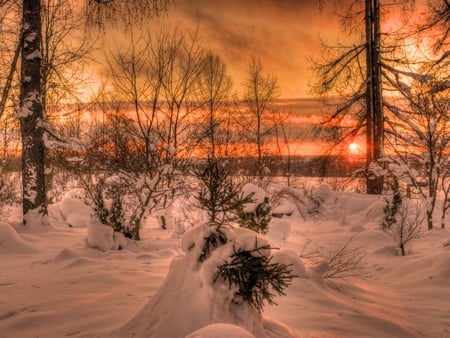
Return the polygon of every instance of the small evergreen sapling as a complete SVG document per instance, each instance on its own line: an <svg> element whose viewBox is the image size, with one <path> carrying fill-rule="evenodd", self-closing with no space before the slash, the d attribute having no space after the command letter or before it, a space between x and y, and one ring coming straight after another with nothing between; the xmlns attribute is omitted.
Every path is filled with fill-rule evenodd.
<svg viewBox="0 0 450 338"><path fill-rule="evenodd" d="M214 283L221 281L227 283L230 290L236 290L232 301L237 304L247 303L261 312L266 301L270 304L275 304L273 298L277 295L284 295L284 289L290 285L294 276L289 266L283 264L271 262L270 247L265 240L261 239L256 232L265 232L270 221L270 205L267 197L251 211L244 212L246 203L253 203L252 194L243 195L233 183L229 172L226 167L219 164L216 159L208 159L206 167L195 171L195 175L200 181L201 185L197 199L200 208L207 212L209 220L206 231L202 234L203 239L198 259L198 263L202 264L209 259L215 250L226 249L225 252L233 252L229 257L224 257L224 263L217 266L213 279ZM244 227L249 229L234 228L228 223L237 220ZM250 244L251 242L241 239L241 235L248 240L249 236L255 240L254 245ZM264 243L258 243L258 239Z"/></svg>
<svg viewBox="0 0 450 338"><path fill-rule="evenodd" d="M102 189L101 188L99 184L96 188L95 193L93 197L94 208L94 212L97 217L102 224L108 224L108 220L109 212L105 205Z"/></svg>
<svg viewBox="0 0 450 338"><path fill-rule="evenodd" d="M233 301L237 303L245 302L255 307L260 312L262 312L265 300L272 305L277 305L272 299L277 295L285 295L284 289L290 285L294 276L289 266L279 263L271 263L272 256L253 254L261 250L271 250L267 245L262 247L258 247L251 251L234 248L234 252L231 257L231 261L225 263L219 266L214 278L214 283L220 278L227 282L230 289L237 287Z"/></svg>
<svg viewBox="0 0 450 338"><path fill-rule="evenodd" d="M398 178L394 176L391 184L391 188L393 192L392 201L386 199L386 203L383 209L384 217L382 223L383 230L391 229L391 226L397 222L397 214L402 204L402 197L400 192Z"/></svg>
<svg viewBox="0 0 450 338"><path fill-rule="evenodd" d="M208 158L206 168L197 168L193 175L200 180L201 186L197 198L198 203L200 208L208 213L208 221L212 224L223 224L237 220L236 211L244 204L252 200L248 198L241 199L239 188L233 183L229 170L215 159Z"/></svg>
<svg viewBox="0 0 450 338"><path fill-rule="evenodd" d="M124 212L121 198L118 194L114 196L110 208L107 207L104 199L102 190L100 185L95 188L97 189L93 198L94 208L94 213L99 220L102 224L111 226L115 232L120 232L126 237L132 239L136 239L135 234L132 227L131 228L126 226L125 221Z"/></svg>
<svg viewBox="0 0 450 338"><path fill-rule="evenodd" d="M125 236L126 235L124 231L125 226L124 225L124 213L122 205L122 201L119 195L116 195L113 200L109 211L109 218L108 216L109 223L113 228L115 232L123 232Z"/></svg>
<svg viewBox="0 0 450 338"><path fill-rule="evenodd" d="M239 206L238 210L237 208L238 222L241 226L263 234L267 233L269 224L271 220L271 207L269 197L265 196L263 202L257 204L256 208L250 211L246 211L245 204ZM245 197L250 198L253 198L253 193Z"/></svg>

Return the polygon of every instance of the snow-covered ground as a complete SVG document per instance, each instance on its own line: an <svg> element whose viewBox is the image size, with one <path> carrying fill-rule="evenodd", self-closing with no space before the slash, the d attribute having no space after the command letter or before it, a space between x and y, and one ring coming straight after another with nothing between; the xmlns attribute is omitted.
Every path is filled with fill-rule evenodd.
<svg viewBox="0 0 450 338"><path fill-rule="evenodd" d="M411 242L411 254L405 257L399 256L392 238L380 229L379 223L383 213L384 197L353 193L331 193L323 204L321 218L305 220L295 212L292 216L272 220L270 231L265 237L279 248L278 254L292 257L300 273L304 262L306 268L287 290L286 296L276 298L277 306L266 306L263 313L265 330L275 338L279 329L292 330L299 337L450 337L450 232L445 229L424 230L424 236ZM87 228L83 226L89 212L85 207L69 203L65 200L50 207L50 227L20 226L17 210L13 209L2 215L5 222L0 222L0 337L102 337L131 335L152 336L139 329L149 326L148 319L156 316L145 311L152 299L156 299L174 258L183 259L182 240L176 232L159 228L155 218L149 218L142 232L142 242L128 244L124 250L101 251L87 246ZM227 337L253 337L248 331L230 324L229 318L223 318L224 323L220 323L220 308L214 317L199 299L198 303L191 297L179 297L180 293L174 289L171 307L166 304L153 304L153 311L162 316L171 316L171 321L159 325L167 325L167 332L177 332L173 328L182 325L201 329L189 337L219 337L218 332ZM309 264L307 259L300 260L298 256L320 250L325 254L334 252L352 237L351 245L358 247L366 254L362 262L368 276L364 279L348 279L345 283L339 280L332 284L323 280L324 264ZM204 327L204 318L215 318L216 325ZM66 226L68 219L74 227Z"/></svg>

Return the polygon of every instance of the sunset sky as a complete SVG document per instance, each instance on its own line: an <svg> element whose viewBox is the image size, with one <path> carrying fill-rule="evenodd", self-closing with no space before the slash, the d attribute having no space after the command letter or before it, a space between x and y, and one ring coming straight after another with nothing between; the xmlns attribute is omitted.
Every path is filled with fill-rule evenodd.
<svg viewBox="0 0 450 338"><path fill-rule="evenodd" d="M332 45L339 41L345 40L348 34L342 31L339 24L339 17L331 1L325 1L325 7L319 11L318 0L176 0L176 4L171 7L165 20L181 29L199 29L199 33L206 43L221 56L227 65L229 73L233 78L235 86L239 87L244 81L249 61L252 56L259 57L265 70L277 75L281 98L296 98L310 96L309 84L312 80L311 65L310 59L319 57L322 52L320 40ZM415 1L419 3L424 1Z"/></svg>
<svg viewBox="0 0 450 338"><path fill-rule="evenodd" d="M177 0L176 5L169 10L167 20L180 26L194 29L198 26L200 35L224 60L236 86L240 86L244 80L249 61L253 55L259 57L265 70L277 75L281 97L288 98L304 97L309 95L308 83L311 76L309 58L317 54L320 50L320 38L330 41L335 41L339 35L338 22L329 9L321 13L318 7L317 0L244 0Z"/></svg>

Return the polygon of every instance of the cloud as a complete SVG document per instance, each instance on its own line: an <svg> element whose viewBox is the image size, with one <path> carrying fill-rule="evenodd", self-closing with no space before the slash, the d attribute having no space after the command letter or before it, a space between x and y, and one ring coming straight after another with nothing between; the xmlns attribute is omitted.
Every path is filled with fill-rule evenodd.
<svg viewBox="0 0 450 338"><path fill-rule="evenodd" d="M311 75L308 58L320 52L319 36L327 36L335 31L336 25L336 20L330 20L330 14L320 14L316 0L215 0L178 0L175 7L169 12L168 19L186 28L194 29L198 28L206 43L224 59L237 87L244 82L248 64L252 56L256 56L261 59L264 69L269 72L277 75L282 97L298 97L308 95L308 83Z"/></svg>

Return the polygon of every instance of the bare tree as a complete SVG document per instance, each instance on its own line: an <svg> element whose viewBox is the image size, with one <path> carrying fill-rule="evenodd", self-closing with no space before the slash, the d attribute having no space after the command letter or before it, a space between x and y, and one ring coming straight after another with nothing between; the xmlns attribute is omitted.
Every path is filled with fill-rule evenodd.
<svg viewBox="0 0 450 338"><path fill-rule="evenodd" d="M199 74L196 100L201 103L200 114L200 123L202 128L199 132L200 138L205 140L206 144L202 147L212 159L223 156L226 152L223 146L227 144L227 137L223 137L228 135L226 113L229 109L229 102L231 95L231 91L232 83L230 78L226 73L226 67L220 57L209 51L205 56L203 62L203 66Z"/></svg>
<svg viewBox="0 0 450 338"><path fill-rule="evenodd" d="M317 62L314 68L318 79L313 89L320 95L331 94L337 94L344 99L339 100L334 111L328 121L328 125L340 124L349 115L354 122L353 127L343 129L337 138L337 142L362 134L366 135L366 182L367 192L371 194L382 194L384 180L380 170L380 161L384 155L384 105L382 71L383 62L391 63L398 60L398 57L391 57L399 45L398 39L395 45L387 45L386 40L388 36L382 29L382 5L380 0L365 0L364 2L358 1L345 2L344 11L341 15L343 26L346 32L355 32L364 24L364 35L360 36L357 42L347 45L341 45L328 49L333 53L331 57L323 62ZM399 1L399 5L406 5L408 1ZM388 8L390 4L386 4Z"/></svg>
<svg viewBox="0 0 450 338"><path fill-rule="evenodd" d="M17 111L21 125L22 149L23 212L25 225L31 217L39 219L46 214L45 161L44 129L43 120L41 79L42 59L42 35L41 0L22 0L22 21L21 30L23 38L21 40L21 85L20 100ZM111 0L87 0L86 5L87 15L91 23L98 23L102 20L112 19L116 15L120 13L120 18L128 19L143 18L160 13L166 9L170 0L141 0L137 1ZM10 1L4 1L3 5ZM66 4L70 7L74 4Z"/></svg>
<svg viewBox="0 0 450 338"><path fill-rule="evenodd" d="M165 124L160 126L160 131L169 155L179 158L183 156L185 157L192 152L198 139L193 136L192 123L195 118L194 113L198 111L200 105L195 100L198 79L202 70L205 50L201 44L198 36L198 32L181 34L175 30L167 41L165 59L169 70L163 79L162 84L162 99L168 105L161 110L165 116Z"/></svg>
<svg viewBox="0 0 450 338"><path fill-rule="evenodd" d="M396 214L397 220L390 228L386 230L392 237L397 244L402 256L404 256L408 254L407 248L412 240L423 237L423 231L422 227L425 220L425 215L420 204L410 200L405 200Z"/></svg>
<svg viewBox="0 0 450 338"><path fill-rule="evenodd" d="M418 31L420 35L425 32L427 36L431 37L434 42L434 51L437 52L443 49L445 53L445 47L449 45L450 33L450 2L447 0L428 0L428 9L429 9L425 15L425 24L421 25Z"/></svg>
<svg viewBox="0 0 450 338"><path fill-rule="evenodd" d="M275 130L275 140L277 148L278 153L280 157L280 164L283 171L281 175L286 177L288 187L292 186L291 185L291 180L293 165L292 152L293 154L292 143L294 141L300 141L304 135L304 131L294 133L292 126L289 123L289 117L292 116L290 112L286 112L279 110L275 112L276 127Z"/></svg>
<svg viewBox="0 0 450 338"><path fill-rule="evenodd" d="M450 176L450 166L445 166L442 170L441 188L443 193L443 198L441 216L441 228L444 229L445 227L445 223L447 211L450 209L450 184L449 180Z"/></svg>
<svg viewBox="0 0 450 338"><path fill-rule="evenodd" d="M123 99L128 113L122 112L121 121L128 121L126 128L116 129L117 138L124 132L133 136L135 142L134 160L123 164L121 173L129 188L126 192L131 196L136 206L130 216L131 225L138 230L146 214L154 209L168 207L177 195L183 191L184 182L178 176L179 170L183 168L190 151L194 148L196 140L191 134L190 115L198 106L194 101L198 78L203 61L203 50L195 36L188 36L175 31L171 32L163 31L154 37L146 32L136 39L130 30L130 40L128 48L117 47L108 54L109 76L116 99Z"/></svg>
<svg viewBox="0 0 450 338"><path fill-rule="evenodd" d="M79 93L80 85L85 85L84 74L84 65L95 48L96 38L89 36L85 33L86 19L82 13L66 2L58 0L41 0L42 35L41 50L42 56L41 75L42 95L41 100L46 120L50 119L52 115L56 115L61 108L60 105L62 101L67 102L79 101Z"/></svg>
<svg viewBox="0 0 450 338"><path fill-rule="evenodd" d="M269 136L273 135L275 126L272 122L273 121L274 107L273 102L277 95L277 80L275 76L270 74L265 73L260 60L256 58L252 58L248 68L247 79L245 83L244 102L245 108L243 117L241 121L243 130L249 143L256 146L256 154L258 162L256 170L258 178L262 178L264 174L264 155L265 151L264 146L268 140Z"/></svg>
<svg viewBox="0 0 450 338"><path fill-rule="evenodd" d="M390 73L384 75L389 82L401 95L401 102L395 103L386 103L387 108L391 111L393 116L387 119L388 124L393 133L386 136L391 149L396 153L391 159L399 164L401 168L406 168L405 173L422 198L427 202L427 219L428 229L433 229L433 222L432 218L435 207L443 169L449 165L450 157L447 150L450 145L450 137L448 133L450 126L449 108L450 96L448 78L450 69L447 61L448 57L423 64L417 71L400 71L389 69Z"/></svg>

